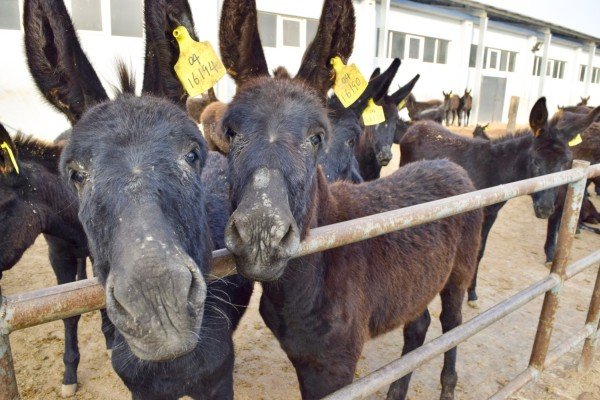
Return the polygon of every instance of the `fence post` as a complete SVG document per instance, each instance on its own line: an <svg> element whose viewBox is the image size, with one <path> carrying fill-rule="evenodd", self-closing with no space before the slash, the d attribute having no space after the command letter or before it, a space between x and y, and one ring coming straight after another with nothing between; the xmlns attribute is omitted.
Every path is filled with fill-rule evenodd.
<svg viewBox="0 0 600 400"><path fill-rule="evenodd" d="M546 293L533 346L529 364L538 375L542 370L545 362L554 325L555 315L558 308L560 293L565 277L565 271L574 235L577 229L579 216L584 193L587 175L584 175L581 179L568 185L558 237L556 251L552 264L551 270L551 274L557 274L561 282L552 290ZM573 169L586 170L589 165L589 162L578 160L573 160Z"/></svg>
<svg viewBox="0 0 600 400"><path fill-rule="evenodd" d="M20 398L18 391L14 369L13 360L10 346L8 329L5 329L4 325L5 311L5 299L2 295L0 286L0 400L15 400Z"/></svg>
<svg viewBox="0 0 600 400"><path fill-rule="evenodd" d="M592 363L598 340L598 330L600 330L600 270L599 268L596 278L596 280L586 319L586 326L590 326L593 331L592 335L586 338L578 366L578 370L582 372L588 371Z"/></svg>
<svg viewBox="0 0 600 400"><path fill-rule="evenodd" d="M515 133L516 129L516 120L518 111L519 103L520 98L517 96L512 96L510 102L508 117L507 132L507 133L511 134Z"/></svg>

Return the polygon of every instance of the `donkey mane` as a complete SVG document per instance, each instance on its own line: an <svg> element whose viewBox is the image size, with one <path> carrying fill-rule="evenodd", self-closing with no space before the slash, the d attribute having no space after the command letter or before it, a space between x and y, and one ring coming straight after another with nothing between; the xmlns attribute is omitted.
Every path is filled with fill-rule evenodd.
<svg viewBox="0 0 600 400"><path fill-rule="evenodd" d="M519 139L525 136L529 136L532 135L531 129L525 128L523 129L517 130L514 134L506 133L503 135L499 137L492 138L491 137L490 142L495 143L499 143L509 141L515 139Z"/></svg>
<svg viewBox="0 0 600 400"><path fill-rule="evenodd" d="M117 96L125 95L126 94L135 95L136 85L136 80L133 71L131 71L131 67L127 66L122 59L116 59L116 66L118 77L119 82L118 86L112 86Z"/></svg>
<svg viewBox="0 0 600 400"><path fill-rule="evenodd" d="M61 145L55 144L38 139L30 135L27 135L20 132L15 136L13 141L18 153L19 159L29 161L33 161L42 165L49 170L58 173L58 164L63 147L62 143Z"/></svg>

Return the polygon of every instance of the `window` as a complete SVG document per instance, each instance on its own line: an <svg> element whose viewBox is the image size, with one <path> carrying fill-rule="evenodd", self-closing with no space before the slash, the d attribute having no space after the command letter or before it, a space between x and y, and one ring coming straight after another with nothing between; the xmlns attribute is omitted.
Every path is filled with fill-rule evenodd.
<svg viewBox="0 0 600 400"><path fill-rule="evenodd" d="M74 24L77 29L97 31L102 31L102 25L101 4L100 0L72 0L72 15Z"/></svg>
<svg viewBox="0 0 600 400"><path fill-rule="evenodd" d="M399 32L390 31L389 36L388 53L388 57L393 58L407 59L408 58L430 63L447 64L447 58L449 41L430 37L424 37L407 34Z"/></svg>
<svg viewBox="0 0 600 400"><path fill-rule="evenodd" d="M312 42L316 35L316 34L318 27L318 20L314 19L307 19L306 26L306 43L307 45Z"/></svg>
<svg viewBox="0 0 600 400"><path fill-rule="evenodd" d="M513 72L515 71L516 57L517 53L515 52L508 52L509 54L508 70L509 72Z"/></svg>
<svg viewBox="0 0 600 400"><path fill-rule="evenodd" d="M596 84L600 84L600 68L596 67L595 66L592 70L592 78L591 82Z"/></svg>
<svg viewBox="0 0 600 400"><path fill-rule="evenodd" d="M397 32L390 32L390 58L397 58L404 59L405 45L405 34Z"/></svg>
<svg viewBox="0 0 600 400"><path fill-rule="evenodd" d="M111 34L117 36L143 37L142 21L143 19L142 0L111 0Z"/></svg>
<svg viewBox="0 0 600 400"><path fill-rule="evenodd" d="M446 64L447 62L447 56L449 41L440 39L436 39L437 45L437 55L436 62L440 64Z"/></svg>
<svg viewBox="0 0 600 400"><path fill-rule="evenodd" d="M418 59L422 58L420 57L421 51L420 53L421 42L422 42L421 38L414 37L410 37L409 40L409 45L408 58L414 59Z"/></svg>
<svg viewBox="0 0 600 400"><path fill-rule="evenodd" d="M487 63L486 68L489 69L494 69L498 70L499 68L499 64L500 52L499 50L487 48Z"/></svg>
<svg viewBox="0 0 600 400"><path fill-rule="evenodd" d="M300 47L300 22L301 21L287 18L283 18L283 45L285 46Z"/></svg>
<svg viewBox="0 0 600 400"><path fill-rule="evenodd" d="M262 45L265 47L276 47L277 31L277 15L263 12L258 12L257 18L259 34L261 39Z"/></svg>
<svg viewBox="0 0 600 400"><path fill-rule="evenodd" d="M0 29L20 30L20 14L19 9L18 0L0 0Z"/></svg>
<svg viewBox="0 0 600 400"><path fill-rule="evenodd" d="M585 78L587 67L586 65L580 65L579 79L581 83L585 81Z"/></svg>
<svg viewBox="0 0 600 400"><path fill-rule="evenodd" d="M426 36L424 46L424 54L423 61L426 62L433 63L434 61L435 55L436 39L432 38L427 38Z"/></svg>
<svg viewBox="0 0 600 400"><path fill-rule="evenodd" d="M566 63L565 61L555 60L549 59L546 66L545 71L545 75L556 79L563 79ZM532 75L536 76L540 76L542 68L541 66L542 62L542 57L536 56L534 60Z"/></svg>
<svg viewBox="0 0 600 400"><path fill-rule="evenodd" d="M476 63L477 51L478 46L474 44L471 44L470 51L469 63L469 67L473 68L476 67Z"/></svg>

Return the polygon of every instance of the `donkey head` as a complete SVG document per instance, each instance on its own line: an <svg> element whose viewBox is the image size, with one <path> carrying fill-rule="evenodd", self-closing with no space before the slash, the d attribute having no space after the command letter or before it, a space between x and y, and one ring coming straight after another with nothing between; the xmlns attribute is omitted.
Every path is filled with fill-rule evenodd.
<svg viewBox="0 0 600 400"><path fill-rule="evenodd" d="M587 106L588 102L590 98L590 96L586 97L582 97L580 96L581 101L576 105L579 106Z"/></svg>
<svg viewBox="0 0 600 400"><path fill-rule="evenodd" d="M489 122L488 124L482 125L477 124L472 134L474 138L479 138L487 140L490 140L489 136L488 136L485 131L488 126L489 126Z"/></svg>
<svg viewBox="0 0 600 400"><path fill-rule="evenodd" d="M206 145L195 123L186 116L180 91L174 90L173 63L179 51L169 35L176 26L185 25L190 33L194 31L189 7L178 1L145 1L147 50L144 92L180 100L180 104L148 95L140 97L125 93L111 102L81 48L63 2L32 0L25 4L25 39L30 71L44 96L74 122L72 137L62 153L60 168L64 179L77 195L80 203L79 216L86 232L96 272L105 288L108 315L133 353L142 360L155 361L170 359L190 352L198 343L206 295L206 286L203 275L209 271L211 246L204 206L204 189L200 176L207 154Z"/></svg>
<svg viewBox="0 0 600 400"><path fill-rule="evenodd" d="M12 268L41 233L50 234L62 238L79 246L85 247L85 238L81 238L80 229L74 228L79 225L77 219L77 199L66 187L60 178L58 167L61 147L19 135L13 140L0 123L0 278L3 271Z"/></svg>
<svg viewBox="0 0 600 400"><path fill-rule="evenodd" d="M572 159L572 155L568 145L569 141L588 127L600 113L600 106L587 114L578 114L560 110L552 119L548 120L548 113L546 105L546 100L543 96L536 102L531 111L529 121L534 137L529 153L528 176L534 177L561 171L569 167ZM539 218L548 218L554 211L554 204L558 189L555 188L532 194L535 214Z"/></svg>
<svg viewBox="0 0 600 400"><path fill-rule="evenodd" d="M221 54L227 69L238 85L238 90L223 119L223 126L231 144L229 156L229 175L233 212L225 232L225 242L236 258L240 272L251 279L269 281L281 276L288 261L296 252L301 241L314 219L317 179L324 180L317 166L318 153L331 136L331 130L325 105L327 92L332 84L333 70L330 64L331 57L338 56L345 62L351 54L354 38L354 13L351 0L326 0L315 39L305 53L299 72L294 79L270 79L256 26L256 5L254 0L224 0L220 30Z"/></svg>
<svg viewBox="0 0 600 400"><path fill-rule="evenodd" d="M390 95L386 94L376 103L384 108L385 122L365 128L365 138L375 155L380 166L384 166L388 165L392 158L392 152L391 150L399 123L398 106L412 91L420 76L417 74L411 81ZM393 75L389 80L388 87L393 79ZM393 67L389 67L387 72Z"/></svg>

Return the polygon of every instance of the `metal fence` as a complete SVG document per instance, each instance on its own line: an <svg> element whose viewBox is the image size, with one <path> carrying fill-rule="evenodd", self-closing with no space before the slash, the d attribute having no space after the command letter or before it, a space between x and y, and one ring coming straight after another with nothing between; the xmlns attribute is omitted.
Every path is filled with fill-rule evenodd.
<svg viewBox="0 0 600 400"><path fill-rule="evenodd" d="M543 369L578 344L585 341L579 366L582 370L590 368L600 331L600 271L597 277L585 325L571 337L549 352L549 345L563 282L600 262L600 250L567 266L571 246L576 229L587 178L600 175L600 163L590 167L588 162L575 161L571 170L503 185L314 229L301 245L297 257L341 246L501 202L520 196L567 184L568 188L559 232L556 252L549 276L459 326L385 366L330 395L326 399L359 399L373 393L398 379L545 293L544 300L529 366L490 399L505 399L532 380L538 379ZM14 331L104 308L104 291L96 279L89 279L22 294L2 297L0 292L0 400L19 398L8 334ZM218 250L213 253L213 273L215 277L225 276L235 272L235 262L226 250Z"/></svg>

